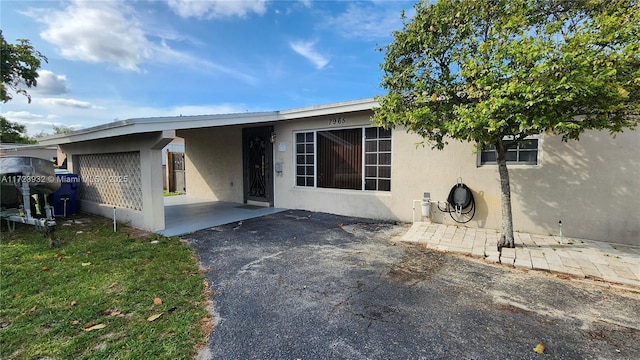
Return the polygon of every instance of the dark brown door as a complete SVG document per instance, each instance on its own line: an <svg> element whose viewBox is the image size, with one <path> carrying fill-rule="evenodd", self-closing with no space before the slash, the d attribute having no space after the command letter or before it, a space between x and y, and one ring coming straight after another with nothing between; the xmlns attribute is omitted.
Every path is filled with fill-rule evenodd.
<svg viewBox="0 0 640 360"><path fill-rule="evenodd" d="M265 202L273 206L273 169L272 165L273 151L273 145L271 142L271 138L273 131L273 126L249 128L243 129L244 187L244 202L251 201Z"/></svg>

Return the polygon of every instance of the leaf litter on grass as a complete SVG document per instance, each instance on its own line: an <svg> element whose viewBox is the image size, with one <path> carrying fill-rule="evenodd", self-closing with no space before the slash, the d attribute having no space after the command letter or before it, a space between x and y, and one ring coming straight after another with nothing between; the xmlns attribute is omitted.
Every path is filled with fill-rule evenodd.
<svg viewBox="0 0 640 360"><path fill-rule="evenodd" d="M0 299L4 305L0 312L2 323L0 358L142 358L148 355L158 359L191 358L197 346L206 343L207 335L201 325L201 319L208 317L203 273L199 272L193 249L175 238L151 237L161 241L153 247L147 246L149 239L132 237L138 232L121 225L118 233L113 233L110 220L96 217L90 222L58 228L56 236L61 239L63 249L50 249L39 233L30 227L18 224L14 233L3 234L3 240L0 244L0 271L5 275L0 283ZM169 311L172 321L157 321L168 312L162 308L165 300L173 305ZM146 312L151 298L155 309L150 315ZM104 328L108 328L111 336L104 338ZM158 341L159 334L165 334L162 341ZM135 346L126 339L136 339ZM33 340L28 342L20 341L27 338ZM161 297L156 294L172 294Z"/></svg>

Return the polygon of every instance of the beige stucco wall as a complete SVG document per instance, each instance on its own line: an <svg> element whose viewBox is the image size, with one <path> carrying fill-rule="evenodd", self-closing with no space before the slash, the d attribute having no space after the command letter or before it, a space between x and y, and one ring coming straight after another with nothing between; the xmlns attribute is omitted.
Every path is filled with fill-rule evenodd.
<svg viewBox="0 0 640 360"><path fill-rule="evenodd" d="M558 136L542 136L541 141L540 165L536 166L510 166L512 194L514 229L518 231L546 234L558 234L558 221L562 221L564 236L640 245L640 139L640 132L630 131L619 135L614 140L607 132L589 132L583 135L580 141L562 142ZM474 145L453 141L442 151L419 146L420 138L401 130L394 130L392 141L392 192L384 192L304 188L294 186L294 131L369 125L369 113L340 115L347 121L339 126L329 125L329 117L278 123L274 126L277 137L274 149L274 163L282 163L283 171L275 176L275 207L302 209L371 218L413 221L413 200L423 199L423 192L430 192L433 201L444 201L458 177L473 190L477 208L475 218L465 226L499 229L501 216L499 175L496 166L478 166ZM432 217L436 222L454 223L448 216L444 216L432 206ZM421 208L417 205L417 218Z"/></svg>
<svg viewBox="0 0 640 360"><path fill-rule="evenodd" d="M242 128L238 126L183 130L179 131L177 135L184 138L185 146L186 196L195 198L219 201L243 202Z"/></svg>
<svg viewBox="0 0 640 360"><path fill-rule="evenodd" d="M615 139L606 132L591 131L583 135L579 141L562 142L560 137L548 136L544 138L542 164L540 169L523 169L511 171L512 191L517 201L518 228L524 231L545 232L557 233L557 222L562 219L564 235L620 243L640 245L640 131L630 131L617 135Z"/></svg>

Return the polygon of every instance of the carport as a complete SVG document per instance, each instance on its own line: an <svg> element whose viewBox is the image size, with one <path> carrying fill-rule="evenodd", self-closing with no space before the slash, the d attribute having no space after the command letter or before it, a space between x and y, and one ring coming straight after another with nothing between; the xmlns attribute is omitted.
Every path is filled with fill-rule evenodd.
<svg viewBox="0 0 640 360"><path fill-rule="evenodd" d="M165 229L157 232L166 236L174 236L183 235L192 232L225 224L233 223L248 219L275 213L285 210L285 209L221 201L212 201L186 197L185 195L164 197Z"/></svg>
<svg viewBox="0 0 640 360"><path fill-rule="evenodd" d="M241 129L278 120L277 112L128 119L64 134L58 134L41 139L40 143L44 145L58 145L67 156L67 165L70 172L79 175L78 199L81 211L111 217L115 214L117 221L129 224L138 228L172 235L186 233L218 224L236 221L276 211L275 209L245 206L242 197L229 199L214 193L210 196L203 197L196 193L192 199L187 196L167 198L167 205L163 194L162 149L176 137L176 131L198 131L205 128L211 131L232 127ZM215 167L216 171L223 177L229 171L238 171L224 167ZM242 145L239 138L232 151L241 153ZM199 148L192 146L191 151L200 152ZM242 173L242 155L239 166ZM194 189L204 185L193 184ZM216 157L226 157L224 153Z"/></svg>

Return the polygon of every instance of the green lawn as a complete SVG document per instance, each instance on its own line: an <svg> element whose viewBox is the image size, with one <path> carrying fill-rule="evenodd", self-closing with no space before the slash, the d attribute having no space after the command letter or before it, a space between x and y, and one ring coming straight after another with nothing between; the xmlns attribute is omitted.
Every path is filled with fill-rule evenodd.
<svg viewBox="0 0 640 360"><path fill-rule="evenodd" d="M61 243L61 248L51 248L47 239L33 227L17 224L15 232L9 233L3 221L0 245L0 359L45 359L192 359L198 348L206 343L211 324L206 308L207 302L206 285L203 274L199 271L192 248L183 244L176 238L168 238L155 235L139 235L139 231L120 225L116 234L109 219L89 217L90 223L63 225L60 220L55 234ZM162 314L159 318L149 322L151 316Z"/></svg>

